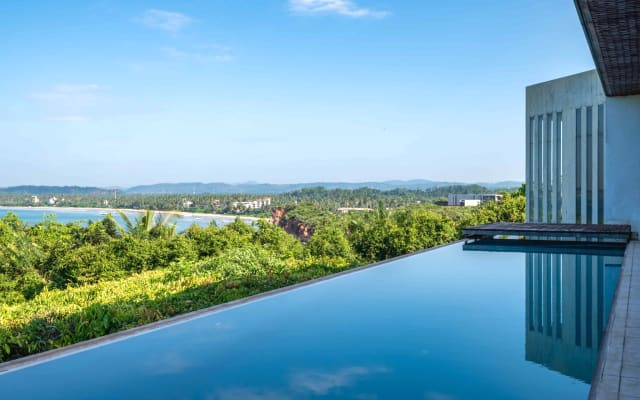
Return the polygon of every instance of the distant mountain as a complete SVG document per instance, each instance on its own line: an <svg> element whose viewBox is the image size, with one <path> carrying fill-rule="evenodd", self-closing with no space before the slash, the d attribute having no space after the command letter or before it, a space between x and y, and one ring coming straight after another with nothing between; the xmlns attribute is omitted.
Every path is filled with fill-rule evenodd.
<svg viewBox="0 0 640 400"><path fill-rule="evenodd" d="M499 181L501 182L489 183L477 183L478 185L486 187L486 188L494 190L495 189L507 189L518 188L525 182L517 181Z"/></svg>
<svg viewBox="0 0 640 400"><path fill-rule="evenodd" d="M23 186L17 186L4 188L0 188L0 194L17 194L32 195L55 194L60 195L65 194L82 195L80 194L91 195L113 194L114 190L95 187L65 186L44 186L27 185Z"/></svg>
<svg viewBox="0 0 640 400"><path fill-rule="evenodd" d="M216 183L165 183L137 186L124 190L128 194L230 194L278 194L313 187L323 187L327 189L356 189L366 187L383 191L397 189L426 190L445 186L464 185L466 183L423 180L413 180L405 181L396 180L380 182L357 182L353 183L341 182L315 182L309 183L287 184L245 183L238 184ZM506 181L494 183L478 183L478 185L486 187L492 190L497 189L507 189L519 187L522 183L514 181Z"/></svg>
<svg viewBox="0 0 640 400"><path fill-rule="evenodd" d="M406 181L395 180L379 182L319 182L288 184L274 184L250 182L238 184L216 183L165 183L137 186L126 189L72 186L47 186L29 185L0 188L0 194L14 194L37 195L51 194L94 195L107 195L115 192L127 194L249 194L255 195L264 194L279 194L314 187L323 187L329 190L334 189L356 189L366 187L383 191L398 189L426 190L449 186L469 185L468 183L420 180L410 180ZM490 190L519 188L522 182L512 181L503 181L492 183L476 183Z"/></svg>
<svg viewBox="0 0 640 400"><path fill-rule="evenodd" d="M95 187L77 186L45 186L28 185L24 186L15 186L4 188L0 188L0 194L23 194L28 195L51 194L91 194L95 195L100 194L112 194L115 190Z"/></svg>

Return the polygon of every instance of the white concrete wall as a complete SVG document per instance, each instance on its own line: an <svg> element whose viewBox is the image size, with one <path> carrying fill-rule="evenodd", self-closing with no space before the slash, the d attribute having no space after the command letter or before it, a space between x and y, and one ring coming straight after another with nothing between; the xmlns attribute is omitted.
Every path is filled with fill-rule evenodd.
<svg viewBox="0 0 640 400"><path fill-rule="evenodd" d="M597 72L594 70L530 86L526 90L526 112L527 222L556 223L576 223L576 211L580 209L581 223L598 222L597 207L597 151L598 105L604 104L606 100ZM587 163L589 159L591 164L592 211L591 218L587 218ZM587 107L591 107L591 129L592 137L591 154L587 154ZM581 163L579 174L576 169L576 151L580 151ZM580 190L579 200L577 194L577 177L580 177ZM580 142L577 148L577 127L580 127ZM580 120L578 125L576 118L576 109L580 109ZM546 140L551 133L551 141ZM559 144L559 136L563 140Z"/></svg>
<svg viewBox="0 0 640 400"><path fill-rule="evenodd" d="M630 224L634 232L640 231L640 96L608 97L604 95L598 75L594 70L530 86L526 90L526 115L527 221L547 223L619 223ZM599 142L599 130L603 131L603 141ZM602 152L602 165L598 163L599 152ZM578 152L580 160L578 169ZM589 132L591 140L588 144Z"/></svg>
<svg viewBox="0 0 640 400"><path fill-rule="evenodd" d="M604 201L605 223L620 223L631 224L633 232L638 232L640 228L640 95L635 96L615 97L606 99L606 125L604 171L605 186Z"/></svg>

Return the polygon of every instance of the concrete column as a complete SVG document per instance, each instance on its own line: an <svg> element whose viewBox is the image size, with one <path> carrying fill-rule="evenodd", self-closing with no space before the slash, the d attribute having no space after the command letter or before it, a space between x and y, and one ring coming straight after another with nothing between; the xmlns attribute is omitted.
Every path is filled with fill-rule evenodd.
<svg viewBox="0 0 640 400"><path fill-rule="evenodd" d="M563 113L557 111L554 126L555 130L554 135L555 142L554 149L555 168L554 191L553 196L554 200L553 207L553 223L562 223L562 208L561 210L562 202L562 143Z"/></svg>
<svg viewBox="0 0 640 400"><path fill-rule="evenodd" d="M533 116L533 129L532 133L533 137L532 165L533 191L533 197L531 201L533 208L533 212L532 214L533 218L532 222L539 222L539 195L538 197L539 189L540 166L539 141L539 125L538 116Z"/></svg>
<svg viewBox="0 0 640 400"><path fill-rule="evenodd" d="M596 278L597 266L597 261L595 256L586 256L586 261L584 277L585 275L584 291L583 289L585 306L584 319L583 317L584 323L585 339L584 346L590 348L597 346L595 335L597 331L596 324L598 318L594 318L595 302L598 296L594 296L594 290L593 285L597 282Z"/></svg>
<svg viewBox="0 0 640 400"><path fill-rule="evenodd" d="M575 344L576 326L575 301L575 295L576 289L575 285L576 277L576 255L562 255L562 265L563 263L562 276L563 283L562 290L562 296L564 300L562 306L563 320L562 341L568 343Z"/></svg>
<svg viewBox="0 0 640 400"><path fill-rule="evenodd" d="M580 138L581 140L580 144L581 160L581 202L580 206L581 223L585 224L587 220L587 181L587 148L586 144L587 138L587 133L586 126L587 116L586 107L581 107L581 134Z"/></svg>
<svg viewBox="0 0 640 400"><path fill-rule="evenodd" d="M563 222L568 223L576 223L576 162L575 158L576 138L575 108L566 108L563 112L563 147L562 166L563 170L562 203L562 212Z"/></svg>
<svg viewBox="0 0 640 400"><path fill-rule="evenodd" d="M536 331L542 333L543 331L543 300L542 302L543 294L543 263L542 259L543 255L537 252L534 257L535 262L534 275L534 319L535 323Z"/></svg>
<svg viewBox="0 0 640 400"><path fill-rule="evenodd" d="M554 323L554 337L558 338L562 338L562 304L563 300L562 293L561 277L562 271L562 256L556 253L554 256L553 283L554 281L553 290Z"/></svg>
<svg viewBox="0 0 640 400"><path fill-rule="evenodd" d="M537 162L536 169L537 191L536 196L537 200L536 215L536 222L543 222L544 208L544 171L544 159L543 148L545 131L544 133L544 119L543 115L538 115L536 124L537 124L536 146Z"/></svg>
<svg viewBox="0 0 640 400"><path fill-rule="evenodd" d="M525 331L531 331L535 330L534 320L533 318L534 312L533 307L534 301L533 297L534 273L534 255L531 253L526 253L525 256L526 267L525 282L525 298L526 302L525 317Z"/></svg>
<svg viewBox="0 0 640 400"><path fill-rule="evenodd" d="M547 336L553 336L552 327L552 258L550 253L543 254L544 260L544 287L543 291L544 295L543 299L544 309L544 334Z"/></svg>
<svg viewBox="0 0 640 400"><path fill-rule="evenodd" d="M592 150L591 158L592 172L591 190L592 194L591 202L592 206L591 219L592 223L598 223L598 153L599 149L598 144L598 105L594 104L593 108L591 148Z"/></svg>
<svg viewBox="0 0 640 400"><path fill-rule="evenodd" d="M545 164L544 168L545 176L544 183L545 181L544 190L544 216L543 221L549 223L553 221L549 211L550 211L552 203L551 190L552 192L552 184L551 180L552 176L552 172L553 158L551 148L552 150L552 139L553 135L552 128L552 113L547 113L545 116L545 128L544 126L545 134L545 149L544 151L545 155L544 160Z"/></svg>
<svg viewBox="0 0 640 400"><path fill-rule="evenodd" d="M533 161L532 156L532 137L533 121L531 117L527 115L525 128L526 132L526 153L525 157L526 161L526 208L526 218L527 222L533 222L532 196L529 194L533 193L532 188L533 183L532 176L532 172L533 170L532 165Z"/></svg>

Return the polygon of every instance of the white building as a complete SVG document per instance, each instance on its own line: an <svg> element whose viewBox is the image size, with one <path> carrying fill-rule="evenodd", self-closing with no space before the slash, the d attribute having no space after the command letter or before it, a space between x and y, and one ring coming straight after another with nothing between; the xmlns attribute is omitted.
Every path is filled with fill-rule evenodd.
<svg viewBox="0 0 640 400"><path fill-rule="evenodd" d="M233 202L232 205L235 208L244 207L242 208L249 209L261 209L265 207L267 207L271 205L271 198L267 197L268 198L262 198L250 201L237 202Z"/></svg>
<svg viewBox="0 0 640 400"><path fill-rule="evenodd" d="M526 111L527 115L526 152L527 221L543 223L614 224L630 224L635 232L640 226L640 186L638 182L640 178L640 95L616 96L607 96L601 82L601 76L593 70L531 86L526 89Z"/></svg>
<svg viewBox="0 0 640 400"><path fill-rule="evenodd" d="M194 206L194 202L186 199L182 199L182 208L190 208Z"/></svg>
<svg viewBox="0 0 640 400"><path fill-rule="evenodd" d="M473 199L465 199L460 201L459 205L465 207L472 207L479 206L482 202L481 200Z"/></svg>
<svg viewBox="0 0 640 400"><path fill-rule="evenodd" d="M353 211L356 212L366 212L373 211L373 209L372 208L362 207L341 207L336 209L337 213L344 214L346 214Z"/></svg>
<svg viewBox="0 0 640 400"><path fill-rule="evenodd" d="M497 194L448 194L448 206L477 206L484 202L493 201L501 201L504 196Z"/></svg>

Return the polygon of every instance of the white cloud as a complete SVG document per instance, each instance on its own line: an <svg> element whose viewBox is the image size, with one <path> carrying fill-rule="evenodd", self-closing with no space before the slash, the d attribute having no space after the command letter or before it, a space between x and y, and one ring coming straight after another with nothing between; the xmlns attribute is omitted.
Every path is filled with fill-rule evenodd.
<svg viewBox="0 0 640 400"><path fill-rule="evenodd" d="M64 83L52 86L49 90L33 93L30 96L38 105L45 114L46 118L51 121L68 122L76 122L90 120L89 115L94 114L108 102L108 98L104 93L105 88L96 84L72 84Z"/></svg>
<svg viewBox="0 0 640 400"><path fill-rule="evenodd" d="M331 391L337 388L352 386L358 378L373 374L390 372L388 368L382 367L352 366L330 371L299 371L291 375L290 380L291 387L294 391L311 393L318 396L322 396L326 395Z"/></svg>
<svg viewBox="0 0 640 400"><path fill-rule="evenodd" d="M205 51L198 51L182 50L171 47L165 47L160 49L165 56L176 60L204 62L229 62L234 60L234 57L226 51Z"/></svg>
<svg viewBox="0 0 640 400"><path fill-rule="evenodd" d="M374 10L358 6L354 1L348 0L289 0L289 4L291 11L301 14L336 14L356 18L383 18L389 15L389 13L385 11Z"/></svg>
<svg viewBox="0 0 640 400"><path fill-rule="evenodd" d="M33 93L30 97L43 102L48 102L60 104L67 104L92 103L100 96L99 92L103 89L101 86L94 84L59 84L54 86L49 90L42 92Z"/></svg>
<svg viewBox="0 0 640 400"><path fill-rule="evenodd" d="M86 116L78 115L63 115L59 116L54 116L49 118L50 121L67 122L80 122L85 121L88 119Z"/></svg>
<svg viewBox="0 0 640 400"><path fill-rule="evenodd" d="M168 375L181 374L193 365L185 359L180 353L173 351L165 353L157 354L150 357L150 359L146 360L144 364L149 374L154 375Z"/></svg>
<svg viewBox="0 0 640 400"><path fill-rule="evenodd" d="M290 400L291 398L287 394L275 391L255 389L245 388L233 388L218 391L217 396L212 396L213 399L222 400Z"/></svg>
<svg viewBox="0 0 640 400"><path fill-rule="evenodd" d="M61 92L82 92L93 91L101 89L100 85L94 84L60 84L55 86L55 89Z"/></svg>
<svg viewBox="0 0 640 400"><path fill-rule="evenodd" d="M280 387L279 389L236 387L219 390L208 399L212 400L288 400L296 398L326 396L338 389L353 386L357 380L375 374L388 373L392 371L384 366L350 366L331 370L298 370L290 374L288 389ZM378 397L365 393L359 393L355 398L362 399L374 399Z"/></svg>
<svg viewBox="0 0 640 400"><path fill-rule="evenodd" d="M425 394L425 400L455 400L455 397L450 395L438 392L428 392L426 393Z"/></svg>
<svg viewBox="0 0 640 400"><path fill-rule="evenodd" d="M147 9L140 20L141 23L150 28L163 30L175 34L193 22L193 19L187 15L178 12L174 12L155 9Z"/></svg>

